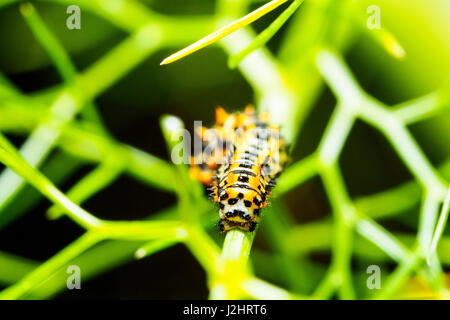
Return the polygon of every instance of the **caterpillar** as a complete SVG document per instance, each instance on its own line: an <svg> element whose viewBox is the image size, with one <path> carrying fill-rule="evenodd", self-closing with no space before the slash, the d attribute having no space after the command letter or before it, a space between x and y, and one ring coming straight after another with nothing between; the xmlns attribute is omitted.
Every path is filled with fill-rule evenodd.
<svg viewBox="0 0 450 320"><path fill-rule="evenodd" d="M190 177L203 183L207 188L207 194L219 205L219 215L220 219L218 225L220 231L225 232L235 228L250 232L254 231L262 208L267 207L267 201L272 189L275 185L276 179L280 174L288 160L286 145L279 136L279 127L270 123L270 114L266 112L257 114L252 106L247 106L244 111L230 114L220 107L216 108L216 125L211 129L200 127L196 129L196 134L201 137L202 145L202 150L191 158L191 165L189 171Z"/></svg>

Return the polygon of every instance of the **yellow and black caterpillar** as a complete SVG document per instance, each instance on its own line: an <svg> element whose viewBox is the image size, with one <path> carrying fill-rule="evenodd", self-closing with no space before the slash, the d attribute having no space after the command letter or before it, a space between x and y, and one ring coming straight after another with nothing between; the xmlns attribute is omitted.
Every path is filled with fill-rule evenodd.
<svg viewBox="0 0 450 320"><path fill-rule="evenodd" d="M216 109L216 126L210 130L202 126L196 133L202 137L202 152L193 156L191 160L190 177L200 181L209 188L207 190L214 201L218 203L220 220L218 224L220 231L224 232L236 228L251 232L255 229L261 209L267 206L267 201L276 180L286 163L288 158L285 145L279 136L279 127L271 124L269 113L265 112L258 115L250 105L242 112L230 114L220 107Z"/></svg>

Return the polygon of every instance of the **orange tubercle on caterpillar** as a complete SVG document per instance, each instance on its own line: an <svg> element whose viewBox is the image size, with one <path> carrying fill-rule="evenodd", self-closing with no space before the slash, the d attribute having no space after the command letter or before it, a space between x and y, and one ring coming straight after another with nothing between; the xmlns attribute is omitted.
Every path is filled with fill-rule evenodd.
<svg viewBox="0 0 450 320"><path fill-rule="evenodd" d="M202 184L207 185L211 184L213 181L213 172L211 171L202 170L198 167L192 166L189 170L189 175L191 179L196 180L201 182Z"/></svg>
<svg viewBox="0 0 450 320"><path fill-rule="evenodd" d="M216 124L219 125L223 125L229 116L229 115L222 107L218 107L217 109L216 107Z"/></svg>

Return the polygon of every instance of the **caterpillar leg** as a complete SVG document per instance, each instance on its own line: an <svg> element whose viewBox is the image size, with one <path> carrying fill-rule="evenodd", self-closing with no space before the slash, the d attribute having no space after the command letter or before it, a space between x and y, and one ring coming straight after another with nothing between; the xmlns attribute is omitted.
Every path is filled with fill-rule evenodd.
<svg viewBox="0 0 450 320"><path fill-rule="evenodd" d="M245 223L227 220L225 219L221 219L218 224L219 230L222 232L226 232L233 229L237 228L247 232L252 232L255 230L257 223L254 221L247 222Z"/></svg>

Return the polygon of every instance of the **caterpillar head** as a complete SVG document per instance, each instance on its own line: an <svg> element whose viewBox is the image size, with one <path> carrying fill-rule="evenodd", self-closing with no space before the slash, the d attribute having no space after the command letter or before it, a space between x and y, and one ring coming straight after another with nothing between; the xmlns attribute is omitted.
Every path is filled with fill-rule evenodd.
<svg viewBox="0 0 450 320"><path fill-rule="evenodd" d="M218 224L219 230L222 232L226 232L233 229L238 228L244 231L251 232L253 232L256 228L257 222L253 221L248 222L244 223L229 221L230 220L221 219Z"/></svg>
<svg viewBox="0 0 450 320"><path fill-rule="evenodd" d="M222 219L235 222L243 223L247 223L251 221L254 221L259 217L262 201L259 197L256 192L250 190L238 188L234 188L233 190L227 190L223 192L219 199L219 215Z"/></svg>

